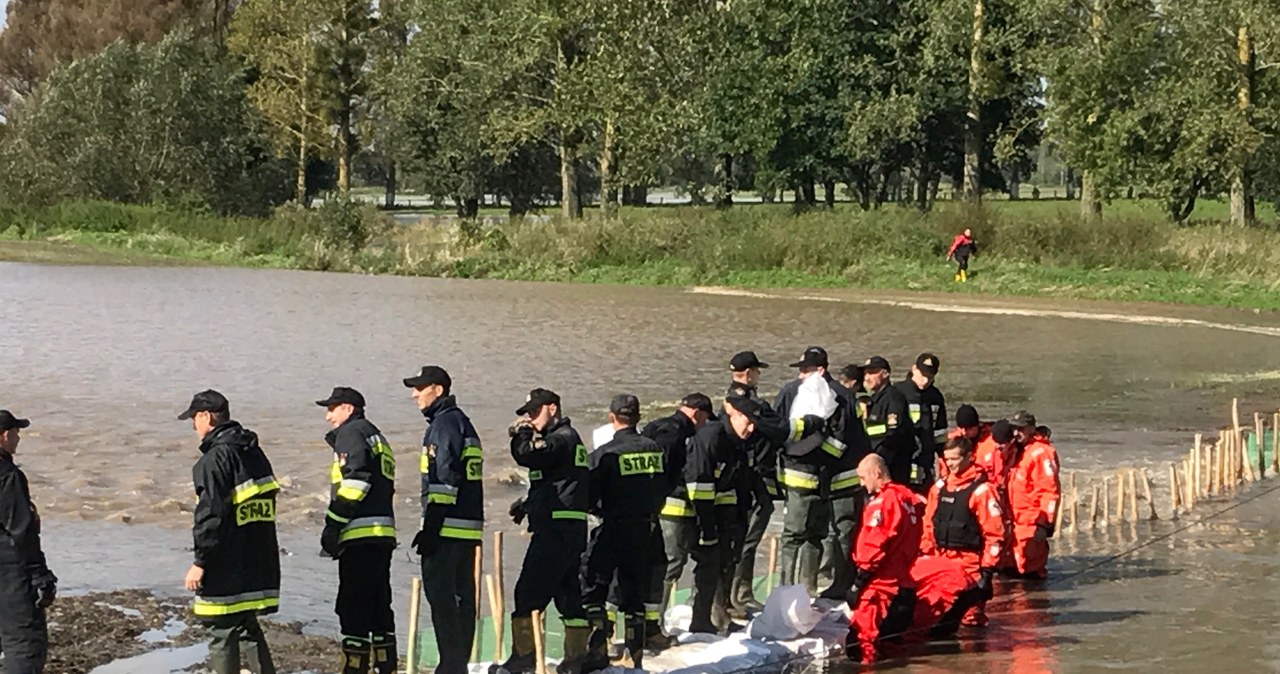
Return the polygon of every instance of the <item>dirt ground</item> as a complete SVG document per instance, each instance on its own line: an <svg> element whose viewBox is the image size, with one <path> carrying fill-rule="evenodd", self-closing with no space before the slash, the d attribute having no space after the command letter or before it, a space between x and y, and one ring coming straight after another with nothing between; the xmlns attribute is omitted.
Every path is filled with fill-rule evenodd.
<svg viewBox="0 0 1280 674"><path fill-rule="evenodd" d="M205 640L205 632L192 618L186 601L162 598L137 590L117 591L59 598L48 612L50 647L46 674L87 674L96 667L121 659L136 656L155 649L187 646ZM303 634L300 623L282 623L265 620L264 625L277 670L282 673L331 670L339 658L339 645L334 639ZM198 665L190 671L203 672L208 669Z"/></svg>

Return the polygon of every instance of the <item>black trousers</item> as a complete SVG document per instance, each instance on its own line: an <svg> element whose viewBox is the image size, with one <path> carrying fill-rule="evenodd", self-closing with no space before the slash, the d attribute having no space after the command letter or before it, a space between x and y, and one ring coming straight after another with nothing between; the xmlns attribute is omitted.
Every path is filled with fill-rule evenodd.
<svg viewBox="0 0 1280 674"><path fill-rule="evenodd" d="M335 611L339 619L342 636L367 640L376 635L395 635L395 629L390 578L390 567L394 546L390 543L378 542L350 545L344 548L338 560L339 568L339 587L336 600Z"/></svg>
<svg viewBox="0 0 1280 674"><path fill-rule="evenodd" d="M661 524L668 563L665 581L666 588L680 579L689 557L694 561L693 574L694 586L692 596L693 613L691 625L692 630L715 631L711 626L711 610L722 572L721 545L699 546L698 527L694 518L661 518Z"/></svg>
<svg viewBox="0 0 1280 674"><path fill-rule="evenodd" d="M587 557L583 577L583 603L590 618L603 618L611 584L616 574L617 604L620 612L634 618L643 616L651 591L654 561L665 558L661 531L655 517L638 519L606 520L592 533L592 545Z"/></svg>
<svg viewBox="0 0 1280 674"><path fill-rule="evenodd" d="M565 625L585 624L586 616L581 596L580 573L583 553L586 545L586 522L571 521L554 521L544 529L534 532L525 556L519 577L515 586L513 617L529 617L534 610L543 611L553 600Z"/></svg>
<svg viewBox="0 0 1280 674"><path fill-rule="evenodd" d="M424 590L431 609L431 620L436 636L439 654L439 663L435 671L438 674L466 674L475 634L476 604L474 574L474 555L478 542L446 538L441 540L435 552L429 557L422 558Z"/></svg>
<svg viewBox="0 0 1280 674"><path fill-rule="evenodd" d="M852 588L856 571L852 558L866 501L866 491L860 487L855 490L841 492L830 497L829 501L831 512L831 527L826 546L831 559L832 585L827 591L831 596L842 597Z"/></svg>
<svg viewBox="0 0 1280 674"><path fill-rule="evenodd" d="M48 645L48 637L44 611L36 607L36 593L32 585L29 571L21 564L0 562L0 653L4 654L4 666L2 670L5 674L42 674L45 665Z"/></svg>
<svg viewBox="0 0 1280 674"><path fill-rule="evenodd" d="M719 545L720 549L720 582L724 592L728 592L732 586L741 555L747 528L747 514L746 510L736 505L732 506L717 506L716 511L720 537Z"/></svg>
<svg viewBox="0 0 1280 674"><path fill-rule="evenodd" d="M954 258L958 266L958 271L967 271L969 264L969 256L967 255L961 256L957 254Z"/></svg>
<svg viewBox="0 0 1280 674"><path fill-rule="evenodd" d="M737 565L736 578L750 586L754 579L755 562L759 546L763 539L775 509L775 505L763 480L753 475L753 501L751 509L748 511L746 528Z"/></svg>

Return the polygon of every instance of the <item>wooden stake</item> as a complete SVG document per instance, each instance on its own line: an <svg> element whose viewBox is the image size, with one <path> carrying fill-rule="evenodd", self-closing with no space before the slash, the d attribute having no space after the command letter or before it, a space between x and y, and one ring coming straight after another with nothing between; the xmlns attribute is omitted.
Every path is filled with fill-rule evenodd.
<svg viewBox="0 0 1280 674"><path fill-rule="evenodd" d="M1149 520L1159 520L1158 515L1152 494L1150 477L1146 468L1141 468L1141 481L1144 497L1148 504L1149 508ZM1171 489L1176 488L1176 484L1172 484Z"/></svg>
<svg viewBox="0 0 1280 674"><path fill-rule="evenodd" d="M531 614L531 618L533 625L533 631L535 655L536 674L547 674L545 661L543 611L534 610Z"/></svg>
<svg viewBox="0 0 1280 674"><path fill-rule="evenodd" d="M1062 528L1063 513L1065 509L1065 504L1062 496L1060 493L1054 514L1054 527L1055 531L1060 531Z"/></svg>
<svg viewBox="0 0 1280 674"><path fill-rule="evenodd" d="M1272 451L1272 475L1280 475L1280 411L1273 416L1272 438L1273 440Z"/></svg>
<svg viewBox="0 0 1280 674"><path fill-rule="evenodd" d="M1077 478L1076 471L1071 471L1069 478L1069 500L1071 512L1071 519L1069 527L1070 533L1075 533L1079 528L1078 522L1079 516L1078 501Z"/></svg>
<svg viewBox="0 0 1280 674"><path fill-rule="evenodd" d="M1171 519L1177 519L1179 514L1180 498L1180 488L1177 468L1174 463L1169 462L1169 477L1170 491Z"/></svg>
<svg viewBox="0 0 1280 674"><path fill-rule="evenodd" d="M768 560L765 597L767 598L773 591L775 584L775 577L778 571L779 559L779 548L780 542L778 536L771 536L768 555Z"/></svg>
<svg viewBox="0 0 1280 674"><path fill-rule="evenodd" d="M1239 408L1239 402L1238 398L1233 398L1232 403L1232 414L1233 430L1238 433L1241 430Z"/></svg>
<svg viewBox="0 0 1280 674"><path fill-rule="evenodd" d="M1098 525L1099 507L1099 487L1096 482L1092 484L1092 496L1090 504L1090 518L1091 528L1096 529Z"/></svg>
<svg viewBox="0 0 1280 674"><path fill-rule="evenodd" d="M1116 521L1120 522L1125 520L1126 503L1125 492L1125 477L1124 470L1118 470L1116 475L1117 487L1116 514Z"/></svg>
<svg viewBox="0 0 1280 674"><path fill-rule="evenodd" d="M1188 458L1184 463L1184 469L1183 473L1185 480L1184 490L1185 496L1183 503L1184 507L1188 512L1194 508L1198 497L1193 481L1194 467L1193 459Z"/></svg>
<svg viewBox="0 0 1280 674"><path fill-rule="evenodd" d="M420 577L413 577L411 583L411 594L408 621L409 621L405 656L406 672L413 674L418 671L417 662L417 646L419 631L420 608L422 593L422 583Z"/></svg>
<svg viewBox="0 0 1280 674"><path fill-rule="evenodd" d="M1129 512L1133 514L1132 521L1137 522L1139 518L1138 515L1138 471L1131 468L1129 470Z"/></svg>
<svg viewBox="0 0 1280 674"><path fill-rule="evenodd" d="M1261 481L1265 476L1266 472L1265 449L1265 441L1266 435L1264 422L1261 414L1255 413L1255 437L1259 455L1255 477L1255 481Z"/></svg>
<svg viewBox="0 0 1280 674"><path fill-rule="evenodd" d="M1102 485L1102 499L1103 509L1102 520L1103 526L1109 526L1111 520L1110 513L1110 486L1109 478L1104 477Z"/></svg>
<svg viewBox="0 0 1280 674"><path fill-rule="evenodd" d="M490 591L493 596L497 609L493 614L496 638L495 651L495 662L503 661L505 646L505 620L506 614L505 605L504 558L504 537L502 531L496 531L494 535L494 557L493 564L495 581L494 586Z"/></svg>
<svg viewBox="0 0 1280 674"><path fill-rule="evenodd" d="M486 573L484 577L488 595L490 613L493 618L493 624L495 637L493 662L500 662L504 661L503 652L503 625L498 597L497 584L493 575Z"/></svg>
<svg viewBox="0 0 1280 674"><path fill-rule="evenodd" d="M1194 486L1193 491L1197 500L1201 495L1202 472L1201 467L1202 441L1202 434L1196 433L1191 456L1192 469L1194 474L1189 476L1192 481Z"/></svg>
<svg viewBox="0 0 1280 674"><path fill-rule="evenodd" d="M470 661L477 661L479 657L479 651L482 634L482 613L479 609L481 605L481 599L483 555L482 544L477 544L474 551L473 566L473 581L475 589L475 605L477 609L473 631L473 645L470 656Z"/></svg>

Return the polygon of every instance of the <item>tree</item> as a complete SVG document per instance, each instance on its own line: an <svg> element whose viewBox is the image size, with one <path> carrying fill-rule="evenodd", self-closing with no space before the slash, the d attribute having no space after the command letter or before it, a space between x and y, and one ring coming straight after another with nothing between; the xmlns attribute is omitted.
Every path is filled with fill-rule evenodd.
<svg viewBox="0 0 1280 674"><path fill-rule="evenodd" d="M133 203L171 202L194 203L225 213L263 213L278 200L283 180L265 151L257 120L246 98L241 68L214 45L177 35L150 47L116 43L101 52L54 71L11 121L4 143L6 191L11 198L50 202L66 199L100 199Z"/></svg>

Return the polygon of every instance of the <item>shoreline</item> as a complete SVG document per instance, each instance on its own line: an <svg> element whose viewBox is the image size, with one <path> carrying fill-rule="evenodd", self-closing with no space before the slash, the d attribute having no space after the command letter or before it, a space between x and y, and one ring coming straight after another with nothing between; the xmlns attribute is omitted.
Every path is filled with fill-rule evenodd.
<svg viewBox="0 0 1280 674"><path fill-rule="evenodd" d="M522 268L488 270L471 275L300 268L286 257L269 255L245 256L223 246L193 246L179 254L161 251L176 249L168 240L143 237L109 237L72 232L41 239L0 239L0 263L73 266L123 266L146 267L202 266L236 268L298 270L361 275L635 286L640 287L680 287L690 293L774 297L777 293L804 299L862 303L892 303L910 307L924 301L945 298L959 306L992 301L1053 300L1055 304L1099 302L1125 308L1141 304L1153 308L1213 308L1280 316L1280 296L1261 282L1250 288L1231 280L1195 285L1193 274L1164 271L1051 267L989 260L986 270L979 261L969 283L957 284L950 277L950 267L940 262L935 270L923 271L912 261L889 261L892 265L861 284L836 276L782 270L748 270L713 279L692 269L661 261L632 266L595 266L568 272ZM893 262L913 266L895 282ZM839 297L848 292L871 292L884 298ZM1091 285L1079 281L1091 278L1097 282ZM1170 284L1183 290L1171 291Z"/></svg>

